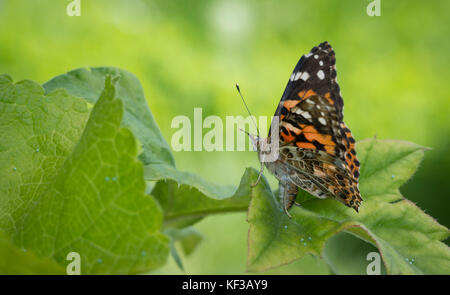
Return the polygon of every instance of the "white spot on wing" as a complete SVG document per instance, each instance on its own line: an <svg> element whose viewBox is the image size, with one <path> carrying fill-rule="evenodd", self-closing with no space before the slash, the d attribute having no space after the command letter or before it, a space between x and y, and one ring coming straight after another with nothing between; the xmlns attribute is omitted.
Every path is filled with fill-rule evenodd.
<svg viewBox="0 0 450 295"><path fill-rule="evenodd" d="M322 80L325 78L325 75L323 71L321 70L320 69L317 73L318 78Z"/></svg>
<svg viewBox="0 0 450 295"><path fill-rule="evenodd" d="M307 72L304 72L300 77L302 80L307 81L310 76Z"/></svg>
<svg viewBox="0 0 450 295"><path fill-rule="evenodd" d="M320 57L316 54L315 56L314 54L314 58L317 59Z"/></svg>
<svg viewBox="0 0 450 295"><path fill-rule="evenodd" d="M297 81L302 73L303 72L297 72L295 75L294 80Z"/></svg>
<svg viewBox="0 0 450 295"><path fill-rule="evenodd" d="M323 125L326 125L326 121L323 117L319 117L318 121Z"/></svg>
<svg viewBox="0 0 450 295"><path fill-rule="evenodd" d="M323 66L323 61L321 59L319 62L320 67L321 66Z"/></svg>
<svg viewBox="0 0 450 295"><path fill-rule="evenodd" d="M301 110L303 109L297 108L295 111L295 113L302 116L306 119L311 119L312 117L309 112L305 111Z"/></svg>
<svg viewBox="0 0 450 295"><path fill-rule="evenodd" d="M312 53L309 53L304 56L307 58L309 57L312 56Z"/></svg>
<svg viewBox="0 0 450 295"><path fill-rule="evenodd" d="M310 113L308 112L302 112L301 116L302 115L305 119L310 119L311 117Z"/></svg>

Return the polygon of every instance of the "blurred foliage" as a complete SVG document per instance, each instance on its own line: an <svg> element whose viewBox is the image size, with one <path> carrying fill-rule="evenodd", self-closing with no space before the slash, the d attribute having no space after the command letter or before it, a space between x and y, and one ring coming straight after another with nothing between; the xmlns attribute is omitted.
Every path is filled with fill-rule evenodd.
<svg viewBox="0 0 450 295"><path fill-rule="evenodd" d="M450 127L448 88L450 62L448 55L450 44L450 2L445 0L426 2L418 0L382 1L381 17L368 17L365 10L370 0L284 1L176 1L112 0L82 1L82 14L79 18L66 16L67 1L0 0L0 72L12 75L15 80L32 79L42 83L63 72L75 68L91 66L113 66L126 69L140 78L151 110L168 143L174 130L170 128L173 116L184 115L193 118L193 107L203 107L203 116L247 115L232 85L238 81L253 115L272 115L291 72L299 57L324 40L328 40L336 51L338 75L345 103L345 120L357 140L370 137L403 139L434 148L425 157L422 166L410 182L401 189L410 199L445 226L450 226L448 211L450 190L444 178L450 169L449 143ZM247 223L242 213L215 217L203 221L196 226L204 235L204 240L193 254L183 262L187 273L239 273L245 269ZM245 167L258 165L256 154L249 152L179 152L174 154L178 168L200 174L209 180L226 184L237 184ZM306 258L297 263L275 270L270 273L329 273L323 261ZM174 263L170 263L158 273L179 272ZM269 182L274 185L274 179L270 175Z"/></svg>

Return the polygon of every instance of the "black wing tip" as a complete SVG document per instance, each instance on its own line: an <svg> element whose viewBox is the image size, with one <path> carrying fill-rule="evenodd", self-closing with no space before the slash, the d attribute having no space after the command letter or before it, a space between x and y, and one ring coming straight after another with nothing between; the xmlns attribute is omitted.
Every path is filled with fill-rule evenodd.
<svg viewBox="0 0 450 295"><path fill-rule="evenodd" d="M325 41L321 43L320 42L319 47L322 49L326 49L324 50L328 49L332 49L332 47L328 41Z"/></svg>
<svg viewBox="0 0 450 295"><path fill-rule="evenodd" d="M334 55L334 51L332 47L329 43L328 41L323 41L323 42L316 46L311 49L310 53L315 53L319 51L325 51L329 53L330 54Z"/></svg>

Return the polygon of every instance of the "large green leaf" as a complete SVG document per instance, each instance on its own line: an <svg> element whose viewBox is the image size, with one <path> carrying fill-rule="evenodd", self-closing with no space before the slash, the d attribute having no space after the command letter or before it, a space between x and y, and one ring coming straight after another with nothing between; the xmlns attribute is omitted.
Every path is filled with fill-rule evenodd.
<svg viewBox="0 0 450 295"><path fill-rule="evenodd" d="M46 95L40 86L30 81L20 82L14 85L8 76L0 76L0 131L3 139L0 150L1 199L0 226L15 242L20 248L33 251L38 257L46 257L60 264L66 264L66 255L70 252L78 252L82 258L81 273L133 273L151 270L160 266L165 262L169 250L167 237L159 232L162 222L162 211L153 197L146 195L142 164L137 158L137 147L133 134L127 129L121 127L123 112L122 100L115 98L115 88L109 76L105 82L105 88L93 109L87 122L88 111L84 100L69 95L63 90L57 90Z"/></svg>
<svg viewBox="0 0 450 295"><path fill-rule="evenodd" d="M321 200L316 198L303 198L302 207L292 208L293 219L289 219L280 209L279 200L274 196L265 178L254 190L247 219L250 224L249 237L248 271L260 271L288 263L302 257L307 253L321 255L327 239L341 231L346 231L376 246L379 250L388 273L393 274L450 274L450 249L441 241L449 237L449 230L427 215L411 202L403 198L399 192L398 187L412 176L423 156L424 147L406 142L373 139L357 143L357 148L361 166L360 189L364 200L359 214L332 199ZM253 180L258 176L253 169Z"/></svg>
<svg viewBox="0 0 450 295"><path fill-rule="evenodd" d="M83 100L72 97L63 91L57 91L45 96L42 87L31 81L23 81L13 84L10 76L0 74L0 215L0 228L8 232L15 232L18 226L17 222L28 212L33 202L48 189L51 181L70 153L80 137L89 116L87 107Z"/></svg>
<svg viewBox="0 0 450 295"><path fill-rule="evenodd" d="M116 88L117 97L121 99L123 103L125 111L123 118L123 124L133 132L133 133L142 144L143 150L139 157L142 162L146 165L156 163L164 163L173 166L174 162L173 156L167 143L164 139L150 111L144 95L142 87L137 77L125 70L112 67L96 67L87 69L83 68L73 70L67 73L58 76L45 83L43 86L47 94L55 89L64 88L70 95L82 98L93 104L97 101L103 89L106 76L110 75L121 77L117 83Z"/></svg>
<svg viewBox="0 0 450 295"><path fill-rule="evenodd" d="M64 268L49 258L40 258L24 249L19 249L11 240L6 237L6 235L0 232L0 275L40 274L44 275L49 274L64 274Z"/></svg>

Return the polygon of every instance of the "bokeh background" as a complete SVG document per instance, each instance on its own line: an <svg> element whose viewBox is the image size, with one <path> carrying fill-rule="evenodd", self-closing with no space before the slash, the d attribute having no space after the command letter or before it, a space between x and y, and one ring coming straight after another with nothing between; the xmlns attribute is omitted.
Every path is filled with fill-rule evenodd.
<svg viewBox="0 0 450 295"><path fill-rule="evenodd" d="M0 0L0 72L10 74L15 80L30 79L43 83L55 76L75 68L94 66L113 66L123 68L137 75L142 84L150 107L168 143L175 130L171 128L171 120L178 115L193 117L194 107L203 107L203 116L248 115L233 86L238 81L254 116L272 116L291 72L300 56L322 41L328 40L336 52L338 76L345 104L345 120L358 140L370 137L402 139L430 147L418 172L400 191L445 226L450 227L450 193L448 176L450 171L450 115L449 83L450 77L450 1L396 0L381 0L381 17L370 17L365 13L369 0L274 1L264 0L243 1L225 0L155 1L133 0L81 0L81 16L67 16L66 7L71 1L61 0ZM182 257L186 274L237 274L245 272L248 227L245 213L209 217L195 226L204 234L204 241L190 257ZM247 152L176 152L175 156L178 168L196 173L213 182L237 185L246 166L259 167L255 153ZM375 248L345 234L341 234L329 242L336 247L342 246L342 253L331 258L338 273L363 273L367 264L364 256ZM331 272L322 258L306 257L300 261L268 272L274 274L326 274ZM170 258L165 267L154 273L162 274L183 273ZM273 185L275 180L265 173Z"/></svg>

